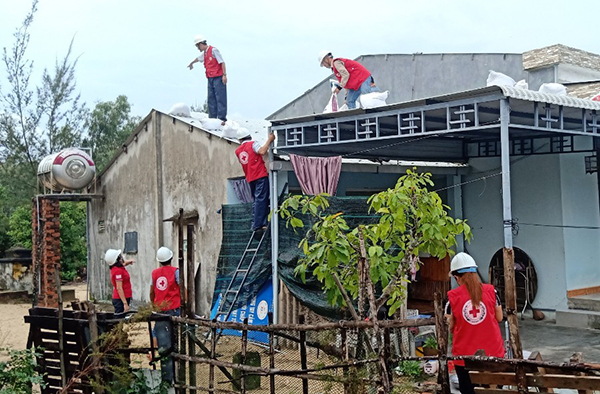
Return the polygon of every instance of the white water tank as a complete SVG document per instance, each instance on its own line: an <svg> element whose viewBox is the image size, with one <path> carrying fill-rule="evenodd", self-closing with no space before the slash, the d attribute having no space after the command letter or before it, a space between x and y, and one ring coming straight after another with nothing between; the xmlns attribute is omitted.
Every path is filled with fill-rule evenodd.
<svg viewBox="0 0 600 394"><path fill-rule="evenodd" d="M95 165L91 157L85 152L76 148L67 148L43 158L39 164L38 169L38 178L46 187L54 191L82 189L91 183L94 178L96 170Z"/></svg>

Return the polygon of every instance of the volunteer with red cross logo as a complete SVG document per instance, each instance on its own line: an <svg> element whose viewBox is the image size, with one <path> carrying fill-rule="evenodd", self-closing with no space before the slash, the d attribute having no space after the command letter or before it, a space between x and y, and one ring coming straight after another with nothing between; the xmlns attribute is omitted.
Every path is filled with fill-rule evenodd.
<svg viewBox="0 0 600 394"><path fill-rule="evenodd" d="M503 358L505 353L503 341L498 323L503 320L503 311L493 285L481 284L477 270L477 264L471 256L462 252L455 255L451 262L451 275L455 278L459 286L448 292L448 303L446 307L446 312L449 323L450 330L453 334L453 341L452 352L454 356L466 356L473 355L480 349L485 351L486 356ZM464 362L454 360L461 394L474 393L474 388L467 372L464 367Z"/></svg>
<svg viewBox="0 0 600 394"><path fill-rule="evenodd" d="M150 299L163 313L175 316L180 316L180 310L181 302L179 282L179 270L171 265L173 257L173 253L168 247L162 247L158 249L156 257L161 266L152 272L152 283L150 287Z"/></svg>

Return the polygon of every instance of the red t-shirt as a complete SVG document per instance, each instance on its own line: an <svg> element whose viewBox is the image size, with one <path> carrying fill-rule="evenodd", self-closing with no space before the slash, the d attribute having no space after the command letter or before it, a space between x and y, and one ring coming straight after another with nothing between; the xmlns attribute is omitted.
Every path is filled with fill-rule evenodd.
<svg viewBox="0 0 600 394"><path fill-rule="evenodd" d="M113 287L113 293L112 298L115 299L121 298L120 297L117 290L116 281L122 281L124 296L125 294L125 298L132 298L132 289L131 285L130 276L125 267L112 267L110 273L111 271L111 280Z"/></svg>

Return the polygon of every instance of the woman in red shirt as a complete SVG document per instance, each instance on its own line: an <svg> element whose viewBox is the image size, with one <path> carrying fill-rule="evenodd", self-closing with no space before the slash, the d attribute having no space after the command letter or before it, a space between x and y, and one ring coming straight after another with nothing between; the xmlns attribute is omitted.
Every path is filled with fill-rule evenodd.
<svg viewBox="0 0 600 394"><path fill-rule="evenodd" d="M450 330L453 334L453 341L452 352L454 356L472 356L480 349L485 351L486 356L503 358L505 353L503 341L498 323L503 320L503 312L495 290L492 285L481 283L477 272L477 264L471 256L462 252L455 255L451 262L451 274L460 286L448 292L448 304L446 309ZM455 359L455 367L459 381L460 393L467 394L475 393L468 372L464 367L464 362Z"/></svg>
<svg viewBox="0 0 600 394"><path fill-rule="evenodd" d="M105 255L105 260L109 266L111 271L111 280L113 287L112 301L116 314L124 313L129 311L132 297L132 290L130 276L125 267L134 263L134 260L124 260L120 250L112 249L108 249Z"/></svg>

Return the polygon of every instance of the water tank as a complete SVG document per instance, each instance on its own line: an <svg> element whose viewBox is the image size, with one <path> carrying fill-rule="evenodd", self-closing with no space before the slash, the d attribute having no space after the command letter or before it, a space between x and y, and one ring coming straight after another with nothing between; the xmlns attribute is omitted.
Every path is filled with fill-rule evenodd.
<svg viewBox="0 0 600 394"><path fill-rule="evenodd" d="M66 189L71 190L82 189L91 183L94 178L96 170L95 165L91 157L85 152L76 148L68 148L56 153L44 157L39 164L38 169L38 178L46 187L54 191L58 191Z"/></svg>

